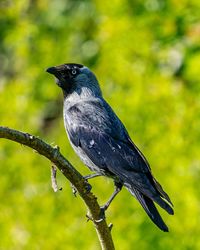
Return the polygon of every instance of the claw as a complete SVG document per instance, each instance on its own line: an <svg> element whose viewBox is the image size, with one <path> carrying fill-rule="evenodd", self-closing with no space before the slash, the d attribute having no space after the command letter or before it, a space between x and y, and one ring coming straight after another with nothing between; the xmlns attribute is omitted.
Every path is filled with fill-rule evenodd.
<svg viewBox="0 0 200 250"><path fill-rule="evenodd" d="M92 221L98 223L102 222L105 218L105 209L106 211L105 206L101 206L103 207L100 207L99 219L95 220L91 217L89 213L86 214L87 222L91 220Z"/></svg>
<svg viewBox="0 0 200 250"><path fill-rule="evenodd" d="M102 218L94 221L97 223L99 223L103 221L105 219Z"/></svg>
<svg viewBox="0 0 200 250"><path fill-rule="evenodd" d="M85 189L86 193L89 193L91 191L92 187L86 180L86 185Z"/></svg>
<svg viewBox="0 0 200 250"><path fill-rule="evenodd" d="M105 219L105 212L106 208L107 207L103 206L101 207L100 208L99 219L94 221L98 223L101 222Z"/></svg>

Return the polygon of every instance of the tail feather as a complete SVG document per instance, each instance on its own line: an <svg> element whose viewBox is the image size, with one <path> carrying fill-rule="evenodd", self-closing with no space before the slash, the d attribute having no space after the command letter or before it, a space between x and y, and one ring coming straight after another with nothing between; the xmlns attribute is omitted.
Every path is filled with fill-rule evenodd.
<svg viewBox="0 0 200 250"><path fill-rule="evenodd" d="M150 218L162 231L167 232L169 231L167 226L164 222L159 213L152 200L146 196L144 195L136 189L132 188L128 188L129 192L138 199L138 200L146 212L147 214Z"/></svg>
<svg viewBox="0 0 200 250"><path fill-rule="evenodd" d="M157 196L149 197L150 198L155 202L161 207L169 213L169 214L173 215L174 213L174 212L171 206L163 199L158 195Z"/></svg>
<svg viewBox="0 0 200 250"><path fill-rule="evenodd" d="M153 178L154 183L156 187L156 188L162 197L172 206L173 206L173 205L169 197L165 191L164 191L162 187L154 177Z"/></svg>
<svg viewBox="0 0 200 250"><path fill-rule="evenodd" d="M140 185L140 188L139 185L135 187L134 185L127 182L124 182L124 186L131 192L131 190L138 190L143 196L147 197L154 202L156 202L156 203L170 214L173 215L174 213L173 209L171 204L165 197L163 198L162 194L160 194L159 190L154 186L150 184L150 186L148 182L147 181L147 185L145 182L148 180L143 181L143 186Z"/></svg>

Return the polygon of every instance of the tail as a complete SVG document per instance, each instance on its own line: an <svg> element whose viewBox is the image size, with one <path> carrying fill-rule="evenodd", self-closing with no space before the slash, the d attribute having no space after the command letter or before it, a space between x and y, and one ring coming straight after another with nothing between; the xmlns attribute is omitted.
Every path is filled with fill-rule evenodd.
<svg viewBox="0 0 200 250"><path fill-rule="evenodd" d="M139 192L144 197L148 197L152 202L156 202L156 203L170 214L173 215L174 213L173 209L173 205L169 197L164 191L161 186L153 177L150 172L148 173L142 174L132 173L132 174L131 178L127 178L124 182L124 186L133 194L135 193L135 190Z"/></svg>
<svg viewBox="0 0 200 250"><path fill-rule="evenodd" d="M161 197L163 197L173 208L173 205L169 197L165 191L164 191L162 187L154 177L152 176L153 181L156 188L159 193L160 193Z"/></svg>
<svg viewBox="0 0 200 250"><path fill-rule="evenodd" d="M167 232L169 231L167 226L164 222L159 213L152 200L146 196L144 195L139 191L137 189L128 187L129 188L127 188L132 195L135 196L142 206L146 212L147 214L150 218L162 231Z"/></svg>

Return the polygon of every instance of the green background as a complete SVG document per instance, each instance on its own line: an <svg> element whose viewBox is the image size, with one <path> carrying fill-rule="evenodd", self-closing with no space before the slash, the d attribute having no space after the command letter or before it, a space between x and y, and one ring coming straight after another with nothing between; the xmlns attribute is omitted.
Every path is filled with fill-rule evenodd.
<svg viewBox="0 0 200 250"><path fill-rule="evenodd" d="M132 138L149 160L153 173L170 196L174 204L175 216L170 216L163 211L159 210L170 229L169 233L160 232L149 219L137 201L124 189L112 204L107 214L107 221L114 224L112 232L117 250L140 249L200 249L200 123L200 0L118 0L108 1L96 0L78 1L44 0L40 1L16 0L0 0L0 125L7 126L39 136L50 144L60 146L61 151L82 174L88 174L89 170L82 164L71 148L65 134L62 117L62 94L51 76L44 71L48 67L69 62L83 63L92 69L98 77L105 97L126 126ZM55 194L51 188L50 175L50 163L30 149L15 143L1 139L0 147L0 249L59 249L84 249L91 250L100 249L95 231L91 222L86 222L85 215L87 211L80 197L74 198L68 181L59 172L58 177L59 186L64 190ZM90 181L101 205L104 203L113 191L113 182L104 178L98 178Z"/></svg>

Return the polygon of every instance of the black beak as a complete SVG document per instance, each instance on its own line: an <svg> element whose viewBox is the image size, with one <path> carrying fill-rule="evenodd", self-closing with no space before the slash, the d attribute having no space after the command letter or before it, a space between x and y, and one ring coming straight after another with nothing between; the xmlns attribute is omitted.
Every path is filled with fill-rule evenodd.
<svg viewBox="0 0 200 250"><path fill-rule="evenodd" d="M51 74L55 75L57 71L56 67L48 67L50 68L46 69L46 73L47 72Z"/></svg>

